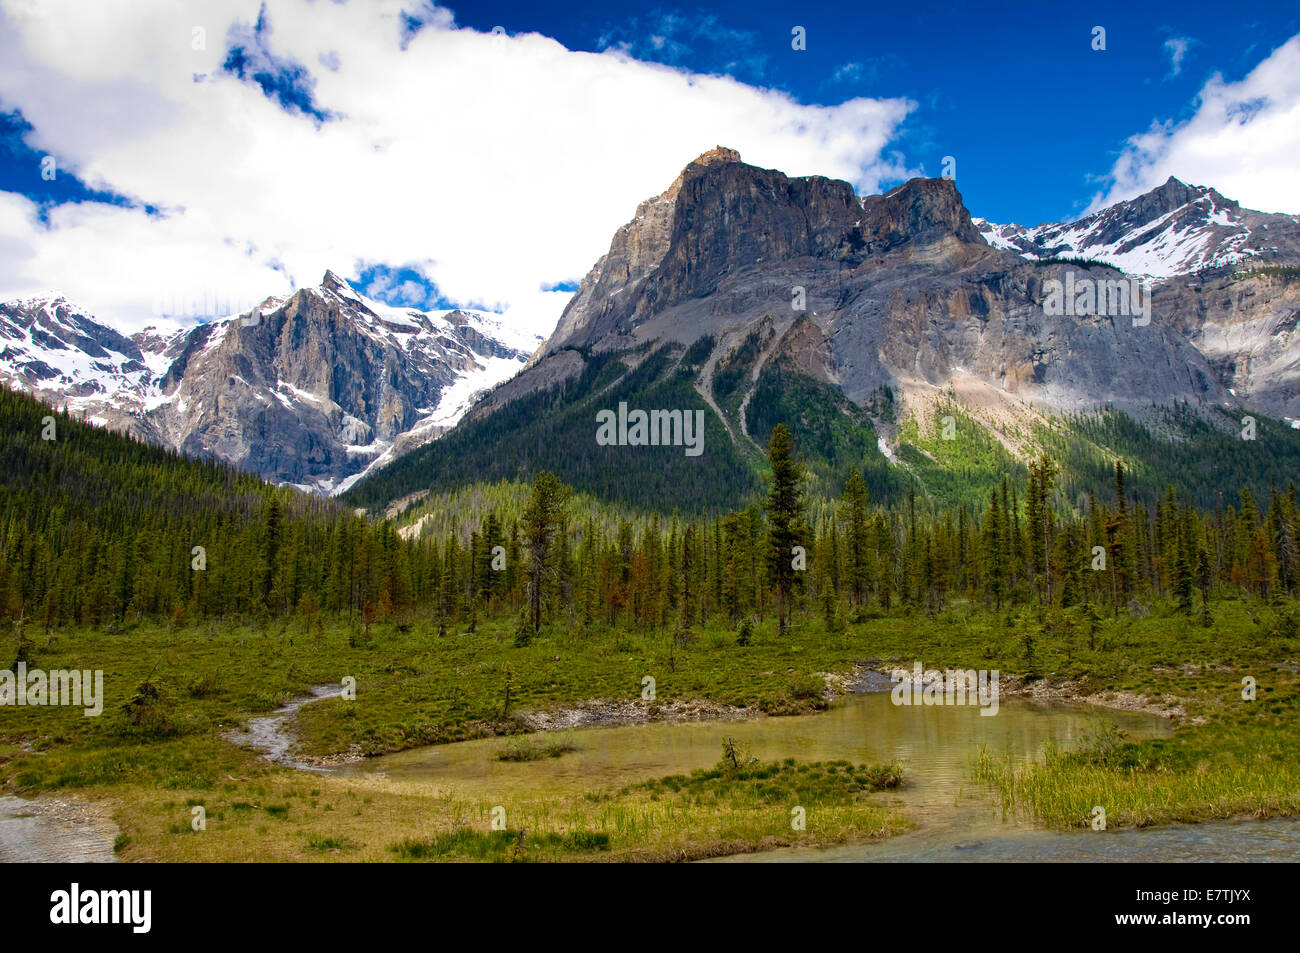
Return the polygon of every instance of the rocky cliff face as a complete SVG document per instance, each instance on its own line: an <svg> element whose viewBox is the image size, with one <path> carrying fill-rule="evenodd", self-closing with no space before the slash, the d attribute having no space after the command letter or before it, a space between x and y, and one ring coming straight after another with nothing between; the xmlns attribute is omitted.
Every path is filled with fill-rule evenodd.
<svg viewBox="0 0 1300 953"><path fill-rule="evenodd" d="M1197 278L1179 278L1162 285L1155 294L1156 308L1169 316L1171 322L1207 360L1221 386L1270 415L1292 421L1300 420L1300 279L1265 269Z"/></svg>
<svg viewBox="0 0 1300 953"><path fill-rule="evenodd" d="M835 261L850 267L904 245L919 249L941 241L983 244L953 187L942 180L916 180L885 195L857 199L849 183L817 177L790 179L781 173L745 165L734 150L717 147L689 164L665 193L642 204L635 219L617 232L609 250L584 280L547 345L547 353L565 346L586 346L611 334L625 334L646 320L685 301L712 296L729 276L744 270L780 270L781 263L802 260Z"/></svg>
<svg viewBox="0 0 1300 953"><path fill-rule="evenodd" d="M173 331L150 329L128 339L63 301L0 305L0 372L11 384L35 391L91 419L198 456L212 456L276 480L326 492L340 492L367 470L438 436L457 421L479 393L516 373L540 340L511 331L489 315L468 311L424 312L392 308L366 298L329 272L319 287L302 289L286 299L269 299L249 314Z"/></svg>
<svg viewBox="0 0 1300 953"><path fill-rule="evenodd" d="M1129 276L1116 269L1038 263L986 239L949 179L917 179L877 196L856 197L847 183L816 177L794 179L744 164L734 151L719 148L690 163L667 191L642 205L587 276L534 366L478 408L481 415L517 396L579 374L587 355L671 341L686 346L709 334L715 343L695 386L711 400L713 370L759 326L772 331L749 376L754 382L775 355L833 385L860 406L887 387L914 413L949 392L993 416L1031 408L1033 413L1069 412L1109 404L1133 411L1177 403L1233 405L1245 400L1274 415L1288 407L1292 391L1224 367L1235 366L1236 350L1215 345L1217 321L1246 322L1277 365L1278 330L1294 319L1290 294L1237 299L1196 319L1187 314L1180 281L1162 285L1147 316L1081 302L1080 314L1045 308L1052 282L1116 287ZM1156 226L1182 228L1203 212L1202 199L1221 211L1231 203L1216 194L1173 184L1085 225L1097 240L1123 246ZM742 402L732 428L748 431ZM1236 209L1237 222L1259 215Z"/></svg>

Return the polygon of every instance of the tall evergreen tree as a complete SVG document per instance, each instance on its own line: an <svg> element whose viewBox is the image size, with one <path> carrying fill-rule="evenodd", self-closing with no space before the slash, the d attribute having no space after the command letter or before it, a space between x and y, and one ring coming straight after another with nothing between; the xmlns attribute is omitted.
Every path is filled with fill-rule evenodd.
<svg viewBox="0 0 1300 953"><path fill-rule="evenodd" d="M804 465L795 457L795 445L789 429L782 423L773 428L768 447L768 460L771 471L771 484L766 503L766 513L769 524L767 562L769 578L776 591L779 629L783 635L788 629L790 601L795 582L794 547L805 541L803 482L805 477Z"/></svg>
<svg viewBox="0 0 1300 953"><path fill-rule="evenodd" d="M545 586L554 572L551 560L556 535L562 525L564 510L570 491L551 473L543 471L534 478L529 498L522 517L523 542L528 554L528 594L531 626L534 634L540 631Z"/></svg>

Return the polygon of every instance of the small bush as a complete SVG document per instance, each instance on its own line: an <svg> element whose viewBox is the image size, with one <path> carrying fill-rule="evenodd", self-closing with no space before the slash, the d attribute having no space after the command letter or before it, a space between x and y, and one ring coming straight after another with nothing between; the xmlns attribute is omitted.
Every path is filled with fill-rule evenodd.
<svg viewBox="0 0 1300 953"><path fill-rule="evenodd" d="M540 739L533 736L523 736L509 739L504 748L498 755L498 760L510 762L527 762L559 757L564 754L580 750L568 735L559 738Z"/></svg>
<svg viewBox="0 0 1300 953"><path fill-rule="evenodd" d="M743 647L751 644L753 633L753 624L751 619L745 618L742 622L737 633L736 644Z"/></svg>
<svg viewBox="0 0 1300 953"><path fill-rule="evenodd" d="M317 852L325 852L342 851L351 849L351 842L341 837L325 837L314 835L308 839L307 849Z"/></svg>
<svg viewBox="0 0 1300 953"><path fill-rule="evenodd" d="M213 697L221 690L217 674L208 672L194 678L187 687L187 692L191 698L202 699Z"/></svg>

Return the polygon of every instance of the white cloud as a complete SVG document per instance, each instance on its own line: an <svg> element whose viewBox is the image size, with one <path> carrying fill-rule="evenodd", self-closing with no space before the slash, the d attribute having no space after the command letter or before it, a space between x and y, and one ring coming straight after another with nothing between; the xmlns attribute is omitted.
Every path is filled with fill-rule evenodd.
<svg viewBox="0 0 1300 953"><path fill-rule="evenodd" d="M1164 41L1163 48L1170 61L1170 70L1166 78L1176 77L1181 73L1182 63L1189 50L1193 40L1187 37L1170 37Z"/></svg>
<svg viewBox="0 0 1300 953"><path fill-rule="evenodd" d="M830 78L828 82L833 83L846 82L850 83L858 81L864 73L864 64L856 61L843 64L836 69Z"/></svg>
<svg viewBox="0 0 1300 953"><path fill-rule="evenodd" d="M1248 208L1271 212L1300 213L1300 178L1296 174L1296 156L1300 154L1300 34L1281 45L1239 82L1226 82L1216 73L1197 96L1195 115L1183 122L1164 121L1129 139L1108 176L1109 187L1092 198L1088 213L1161 185L1171 175L1191 184L1209 185Z"/></svg>
<svg viewBox="0 0 1300 953"><path fill-rule="evenodd" d="M581 54L539 35L495 36L456 28L449 13L398 0L343 4L266 0L270 32L261 38L277 60L301 64L312 74L314 107L340 118L322 123L284 110L257 87L221 72L228 34L257 20L261 0L176 4L170 0L103 0L99 2L0 0L0 109L19 109L35 129L28 142L89 183L160 206L164 215L105 205L62 206L43 225L23 198L0 192L5 254L0 256L0 299L57 290L128 327L149 323L153 302L217 293L246 302L318 281L327 268L349 274L358 263L418 264L448 298L500 308L523 325L549 331L569 294L539 288L584 275L640 201L666 188L688 160L719 143L739 149L746 161L796 174L823 174L848 179L863 192L912 174L887 147L914 104L902 99L853 99L834 107L802 106L783 93L631 59L623 53ZM413 10L430 23L403 46L403 13ZM206 49L193 50L194 27L206 30Z"/></svg>

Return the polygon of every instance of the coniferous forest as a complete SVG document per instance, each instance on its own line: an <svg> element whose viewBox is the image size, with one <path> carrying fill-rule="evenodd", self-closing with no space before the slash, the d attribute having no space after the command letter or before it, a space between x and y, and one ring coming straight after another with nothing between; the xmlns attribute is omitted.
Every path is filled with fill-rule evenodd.
<svg viewBox="0 0 1300 953"><path fill-rule="evenodd" d="M400 532L392 521L368 521L340 504L269 485L224 465L195 461L62 416L29 397L0 390L0 437L5 480L0 485L0 612L50 630L77 624L111 626L130 620L259 619L338 612L363 621L408 623L417 616L451 626L478 617L519 616L522 632L552 622L582 628L680 629L706 623L816 616L832 627L867 611L939 612L955 599L988 605L1083 606L1114 616L1170 599L1184 612L1209 616L1208 602L1215 593L1246 594L1263 600L1293 595L1300 578L1296 549L1297 494L1293 483L1258 501L1246 487L1220 510L1200 511L1173 492L1143 500L1126 490L1124 464L1116 461L1110 492L1089 494L1082 512L1063 507L1054 462L1045 455L1032 463L1023 482L1003 479L980 508L919 506L914 490L893 506L876 505L855 468L837 498L808 500L797 435L777 424L769 444L770 485L743 509L695 519L608 511L597 505L571 506L571 490L545 471L530 484L491 486L437 521L440 531Z"/></svg>

